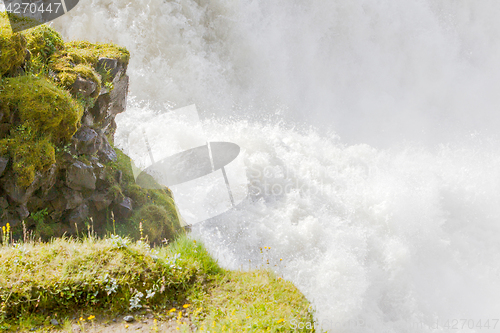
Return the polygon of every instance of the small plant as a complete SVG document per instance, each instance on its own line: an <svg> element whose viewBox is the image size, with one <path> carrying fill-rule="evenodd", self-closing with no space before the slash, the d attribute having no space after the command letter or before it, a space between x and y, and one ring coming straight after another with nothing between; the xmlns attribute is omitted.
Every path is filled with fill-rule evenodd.
<svg viewBox="0 0 500 333"><path fill-rule="evenodd" d="M110 278L108 273L104 276L103 281L106 282L105 289L105 290L108 296L109 295L117 292L118 285L116 279L112 278Z"/></svg>
<svg viewBox="0 0 500 333"><path fill-rule="evenodd" d="M140 305L141 299L144 295L142 292L137 291L134 295L130 300L130 305L129 309L132 310L136 308L142 308L142 307L141 303Z"/></svg>
<svg viewBox="0 0 500 333"><path fill-rule="evenodd" d="M131 242L130 239L126 238L123 238L119 236L114 234L115 235L111 235L107 240L109 242L113 245L113 247L120 249L125 248L127 248Z"/></svg>
<svg viewBox="0 0 500 333"><path fill-rule="evenodd" d="M108 88L108 91L112 91L114 88L114 86L112 82L105 82L104 85L107 90Z"/></svg>
<svg viewBox="0 0 500 333"><path fill-rule="evenodd" d="M10 226L10 225L8 222L5 227L4 225L2 228L2 243L4 246L9 244Z"/></svg>
<svg viewBox="0 0 500 333"><path fill-rule="evenodd" d="M43 223L45 218L48 215L47 208L44 209L39 211L35 213L31 213L31 215L30 215L33 220L37 225Z"/></svg>

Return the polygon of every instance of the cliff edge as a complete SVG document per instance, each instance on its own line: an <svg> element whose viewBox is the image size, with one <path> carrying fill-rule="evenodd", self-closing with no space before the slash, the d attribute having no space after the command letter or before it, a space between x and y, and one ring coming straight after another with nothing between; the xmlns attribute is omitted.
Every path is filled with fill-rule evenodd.
<svg viewBox="0 0 500 333"><path fill-rule="evenodd" d="M110 232L138 238L143 229L151 242L159 243L165 239L172 239L180 227L171 193L167 188L151 190L141 188L135 183L129 158L113 146L113 138L116 127L115 116L125 111L129 78L126 73L130 54L126 49L115 45L73 41L65 43L56 31L45 25L12 34L6 13L0 13L0 219L10 224L15 235L21 236L23 225L37 238L47 239L64 235L75 235L90 230L101 235Z"/></svg>

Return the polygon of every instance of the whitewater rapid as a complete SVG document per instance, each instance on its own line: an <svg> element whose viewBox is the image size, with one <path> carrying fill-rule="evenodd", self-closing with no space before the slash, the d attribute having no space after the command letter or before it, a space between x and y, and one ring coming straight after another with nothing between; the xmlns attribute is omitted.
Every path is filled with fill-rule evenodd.
<svg viewBox="0 0 500 333"><path fill-rule="evenodd" d="M65 38L117 43L130 49L130 89L127 111L117 117L116 143L127 151L128 135L140 124L160 113L195 103L200 111L203 131L189 130L172 138L169 144L181 148L196 140L225 141L238 143L249 183L250 199L233 211L193 226L193 235L202 240L223 266L235 269L268 266L295 284L313 304L316 323L329 332L500 332L500 182L500 148L495 131L500 123L497 113L500 100L500 3L495 1L367 0L277 0L269 2L257 0L214 0L140 1L81 0L75 9L52 24Z"/></svg>

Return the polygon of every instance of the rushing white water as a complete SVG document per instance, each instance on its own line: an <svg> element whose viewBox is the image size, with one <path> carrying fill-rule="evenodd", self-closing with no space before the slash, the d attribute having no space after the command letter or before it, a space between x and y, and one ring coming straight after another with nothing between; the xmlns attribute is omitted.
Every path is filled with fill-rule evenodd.
<svg viewBox="0 0 500 333"><path fill-rule="evenodd" d="M497 109L500 104L500 1L404 0L310 0L216 0L138 1L82 0L76 8L53 23L66 38L119 43L131 51L130 67L131 85L127 112L119 116L116 140L126 149L127 135L142 121L162 112L194 103L202 113L204 132L195 131L176 136L170 143L181 147L195 140L231 141L241 146L252 195L242 206L222 216L196 225L192 230L227 268L247 268L265 263L296 284L316 308L315 321L330 332L467 332L500 331L500 151L494 131L500 124ZM269 247L261 255L259 247Z"/></svg>

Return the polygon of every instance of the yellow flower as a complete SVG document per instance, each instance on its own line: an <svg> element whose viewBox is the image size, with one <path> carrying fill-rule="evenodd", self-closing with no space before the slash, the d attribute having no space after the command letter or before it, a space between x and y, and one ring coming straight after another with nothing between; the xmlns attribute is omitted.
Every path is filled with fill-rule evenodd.
<svg viewBox="0 0 500 333"><path fill-rule="evenodd" d="M177 309L173 308L169 310L170 313L173 312L177 311L175 310Z"/></svg>
<svg viewBox="0 0 500 333"><path fill-rule="evenodd" d="M277 322L278 324L284 321L283 317L281 320L280 318Z"/></svg>
<svg viewBox="0 0 500 333"><path fill-rule="evenodd" d="M7 232L8 234L10 230L10 224L8 223L6 224Z"/></svg>
<svg viewBox="0 0 500 333"><path fill-rule="evenodd" d="M2 232L5 234L6 233L5 228L5 226L2 226Z"/></svg>
<svg viewBox="0 0 500 333"><path fill-rule="evenodd" d="M178 326L176 326L176 330L180 330Z"/></svg>
<svg viewBox="0 0 500 333"><path fill-rule="evenodd" d="M183 308L187 308L192 305L190 304L185 304L184 303Z"/></svg>
<svg viewBox="0 0 500 333"><path fill-rule="evenodd" d="M95 316L93 315L90 316L86 319L91 320L95 318Z"/></svg>
<svg viewBox="0 0 500 333"><path fill-rule="evenodd" d="M246 319L249 319L250 317L251 316L247 316Z"/></svg>
<svg viewBox="0 0 500 333"><path fill-rule="evenodd" d="M80 316L80 321L85 321L85 319L81 317Z"/></svg>
<svg viewBox="0 0 500 333"><path fill-rule="evenodd" d="M128 328L130 326L127 324L126 323L125 328Z"/></svg>

